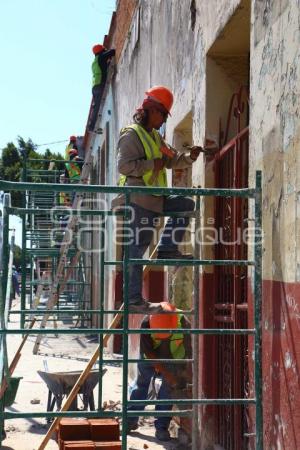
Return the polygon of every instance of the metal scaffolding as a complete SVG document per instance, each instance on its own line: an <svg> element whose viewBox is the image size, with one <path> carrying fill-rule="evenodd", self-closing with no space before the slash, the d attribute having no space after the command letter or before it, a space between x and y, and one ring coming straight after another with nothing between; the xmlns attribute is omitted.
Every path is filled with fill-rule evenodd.
<svg viewBox="0 0 300 450"><path fill-rule="evenodd" d="M129 405L177 405L179 409L171 412L171 416L190 417L193 421L193 450L199 450L199 422L198 417L200 405L255 405L255 437L257 450L263 450L262 380L261 347L261 262L262 256L261 233L261 174L257 171L255 188L247 189L154 188L98 186L82 184L58 184L61 170L53 167L49 170L29 170L25 163L22 183L0 182L0 189L6 192L20 190L23 194L23 208L18 208L5 204L3 210L3 236L1 282L1 350L5 349L6 336L10 334L27 335L38 335L33 353L37 353L43 336L64 335L83 335L98 334L100 344L59 412L14 412L5 410L4 399L0 398L0 423L5 419L36 417L55 418L49 430L53 431L61 417L120 417L122 421L122 450L127 450L127 418L134 416L170 416L170 411L128 411ZM145 194L193 196L196 200L195 221L196 229L200 227L200 199L206 197L223 197L246 198L254 204L255 230L252 251L253 259L201 259L199 243L195 247L195 260L151 259L130 259L125 241L123 260L106 259L103 251L100 257L100 283L99 304L96 309L92 309L90 294L91 280L88 260L78 246L77 234L80 229L79 216L106 218L120 213L109 210L79 208L79 201L84 195L92 196L123 193L125 197L124 221L130 221L129 213L130 193L141 193ZM128 400L128 365L140 361L129 357L129 336L135 334L163 333L163 329L135 329L130 327L128 305L129 268L131 264L150 266L190 266L194 268L194 306L191 310L182 312L193 317L192 328L179 330L184 334L191 334L193 338L193 398L158 400ZM254 377L255 395L250 398L201 398L199 384L199 338L204 335L224 336L238 335L254 337ZM229 266L254 268L254 323L252 327L239 329L199 328L199 269L204 266ZM20 216L23 224L22 239L22 272L20 309L9 313L20 314L20 327L12 330L5 321L5 299L8 282L8 236L9 218L12 214ZM117 334L122 335L123 343L122 378L122 411L105 411L102 406L102 368L106 361L102 350L110 337ZM98 405L97 411L68 411L69 406L79 390L86 376L98 360L99 376ZM104 292L105 267L123 266L123 307L119 310L107 309ZM58 205L59 192L71 194L76 190L72 208L62 209ZM10 379L6 351L1 351L2 362L1 381ZM77 318L75 328L63 326L59 320L61 315ZM113 313L115 317L110 327L105 327L105 316ZM38 450L45 449L50 436L48 431ZM83 179L88 179L89 161L83 169ZM38 322L32 330L28 325L34 316ZM101 233L100 248L105 248L105 234ZM98 326L92 327L92 317L99 317ZM162 361L150 359L143 362L152 363ZM101 226L105 229L107 223L102 219ZM43 296L48 299L45 304L40 301ZM175 364L180 364L183 360L171 360ZM59 224L53 228L53 220ZM53 328L46 325L53 322Z"/></svg>

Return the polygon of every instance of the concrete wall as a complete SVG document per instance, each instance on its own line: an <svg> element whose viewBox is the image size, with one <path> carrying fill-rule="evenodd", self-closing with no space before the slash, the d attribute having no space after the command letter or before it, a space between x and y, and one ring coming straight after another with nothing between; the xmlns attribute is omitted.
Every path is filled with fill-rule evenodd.
<svg viewBox="0 0 300 450"><path fill-rule="evenodd" d="M245 43L242 39L244 27L245 9L251 7L250 88L250 167L249 186L254 186L256 169L263 170L263 218L264 240L263 273L264 281L263 306L264 346L263 351L264 365L264 392L265 448L284 449L300 448L299 366L300 362L299 339L300 299L299 222L299 139L300 133L299 110L300 6L297 0L212 0L208 1L198 0L140 0L136 10L131 8L132 18L122 51L118 57L118 66L112 83L115 144L119 129L129 123L136 108L142 101L145 90L154 84L165 84L173 91L175 102L166 129L167 142L180 143L176 130L189 114L192 118L189 140L202 145L205 135L217 135L217 118L226 114L226 103L231 93L246 77L248 61L245 57ZM205 186L212 185L213 173L201 156L193 168L191 184ZM116 146L112 149L111 166L115 164ZM116 181L116 174L111 167L109 180ZM207 215L212 214L212 206L207 204Z"/></svg>
<svg viewBox="0 0 300 450"><path fill-rule="evenodd" d="M295 449L300 447L300 437L299 394L299 377L300 353L298 344L300 328L299 243L299 154L300 122L299 118L300 58L300 6L298 1L285 0L281 1L254 1L252 7L251 59L250 158L250 185L254 183L255 170L259 168L263 173L263 202L264 260L263 268L264 286L263 303L264 313L263 321L264 331L264 391L268 399L265 404L265 432L267 448Z"/></svg>

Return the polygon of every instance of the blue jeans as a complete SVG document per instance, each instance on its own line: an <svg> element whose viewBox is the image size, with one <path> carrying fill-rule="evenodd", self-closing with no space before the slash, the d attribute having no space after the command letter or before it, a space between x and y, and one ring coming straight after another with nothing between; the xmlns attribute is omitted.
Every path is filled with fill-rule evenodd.
<svg viewBox="0 0 300 450"><path fill-rule="evenodd" d="M154 212L143 208L135 204L130 204L134 212L134 217L130 226L131 232L133 237L133 241L129 247L129 258L141 259L149 246L153 238L155 227L155 223L159 215ZM189 217L170 217L167 222L160 238L158 247L158 251L171 252L178 250L178 244L182 242L183 237L189 222ZM129 272L129 284L128 293L129 303L134 303L142 299L142 297L143 265L130 265ZM194 210L194 202L190 197L174 196L169 196L164 198L164 202L163 213L174 212L188 212Z"/></svg>
<svg viewBox="0 0 300 450"><path fill-rule="evenodd" d="M136 379L130 396L130 400L146 400L148 395L149 386L152 378L155 374L155 370L153 366L149 364L138 363L138 375ZM158 393L157 398L162 400L170 398L170 390L168 382L162 377L162 383L160 389ZM172 417L158 417L154 423L156 429L168 429ZM155 408L156 411L168 411L172 409L172 404L168 405L156 405ZM142 410L146 407L143 405L132 405L128 407L128 411ZM129 427L138 423L138 417L132 417L132 416L128 418L128 423Z"/></svg>

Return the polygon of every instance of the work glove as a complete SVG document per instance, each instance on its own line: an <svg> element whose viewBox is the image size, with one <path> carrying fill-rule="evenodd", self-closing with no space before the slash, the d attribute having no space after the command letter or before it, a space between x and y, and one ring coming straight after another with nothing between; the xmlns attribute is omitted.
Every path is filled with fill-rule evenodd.
<svg viewBox="0 0 300 450"><path fill-rule="evenodd" d="M202 152L203 152L203 148L199 146L193 146L190 150L190 155L189 155L192 160L195 161L196 161L201 151Z"/></svg>

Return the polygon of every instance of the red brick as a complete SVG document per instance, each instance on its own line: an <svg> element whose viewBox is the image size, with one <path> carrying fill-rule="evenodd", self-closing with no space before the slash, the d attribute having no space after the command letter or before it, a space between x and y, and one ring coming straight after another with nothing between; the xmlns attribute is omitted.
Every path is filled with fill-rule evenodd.
<svg viewBox="0 0 300 450"><path fill-rule="evenodd" d="M95 449L95 445L94 442L90 441L65 441L64 444L64 449L62 450L93 450Z"/></svg>
<svg viewBox="0 0 300 450"><path fill-rule="evenodd" d="M132 24L132 20L137 6L138 2L137 0L120 0L118 3L116 12L113 14L110 26L109 33L104 40L104 45L109 48L116 48L116 54L115 61L118 62L122 52L124 44L128 36L128 33Z"/></svg>
<svg viewBox="0 0 300 450"><path fill-rule="evenodd" d="M91 428L90 429L91 439L98 442L107 441L118 441L120 433L119 432L119 424L116 419L88 419Z"/></svg>
<svg viewBox="0 0 300 450"><path fill-rule="evenodd" d="M59 439L66 441L84 441L91 440L90 429L90 425L87 419L74 419L64 418L60 421L59 428L59 434L58 432Z"/></svg>
<svg viewBox="0 0 300 450"><path fill-rule="evenodd" d="M119 441L112 441L110 442L95 442L95 449L116 450L121 450L122 446L121 442Z"/></svg>

